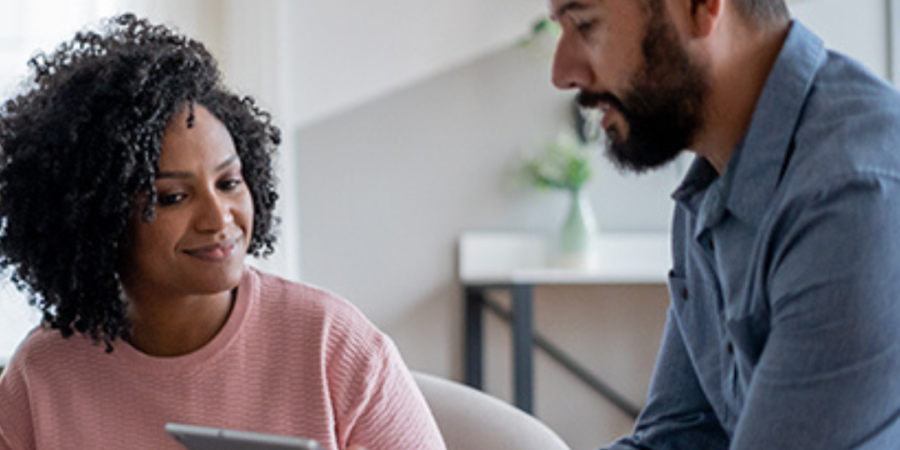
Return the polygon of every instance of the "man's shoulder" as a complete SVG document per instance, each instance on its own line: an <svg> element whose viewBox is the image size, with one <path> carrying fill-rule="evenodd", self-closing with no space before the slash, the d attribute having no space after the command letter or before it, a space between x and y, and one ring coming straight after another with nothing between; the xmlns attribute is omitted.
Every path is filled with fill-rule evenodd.
<svg viewBox="0 0 900 450"><path fill-rule="evenodd" d="M828 184L839 180L873 176L900 177L900 93L892 86L872 73L858 62L838 53L831 52L816 77L805 106L797 124L791 145L792 153L786 166L784 182L790 184Z"/></svg>
<svg viewBox="0 0 900 450"><path fill-rule="evenodd" d="M838 52L828 51L827 56L814 77L800 119L800 131L816 132L820 137L844 134L856 136L856 140L865 139L870 133L890 135L899 130L865 126L868 121L877 120L894 123L900 120L900 91L886 80L877 75L858 61ZM861 131L867 135L858 135ZM815 134L806 137L815 138Z"/></svg>

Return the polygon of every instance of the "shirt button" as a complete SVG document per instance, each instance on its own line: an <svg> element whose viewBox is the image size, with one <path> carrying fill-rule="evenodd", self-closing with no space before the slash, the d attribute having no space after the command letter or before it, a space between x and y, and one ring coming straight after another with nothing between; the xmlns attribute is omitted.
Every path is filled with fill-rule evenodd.
<svg viewBox="0 0 900 450"><path fill-rule="evenodd" d="M728 342L726 348L726 350L729 355L733 355L734 353L734 347L732 343L730 342Z"/></svg>
<svg viewBox="0 0 900 450"><path fill-rule="evenodd" d="M680 293L681 297L683 300L687 300L688 298L688 291L686 287L684 289L683 287Z"/></svg>

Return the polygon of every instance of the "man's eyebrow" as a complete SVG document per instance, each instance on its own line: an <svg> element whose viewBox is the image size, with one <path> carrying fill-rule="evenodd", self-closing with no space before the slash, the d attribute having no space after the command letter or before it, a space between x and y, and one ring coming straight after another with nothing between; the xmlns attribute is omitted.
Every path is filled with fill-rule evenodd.
<svg viewBox="0 0 900 450"><path fill-rule="evenodd" d="M172 172L161 172L157 174L156 179L182 179L191 178L192 174L188 172L182 172L174 171ZM223 162L216 166L215 171L218 172L223 170L232 164L238 161L238 155L234 154Z"/></svg>
<svg viewBox="0 0 900 450"><path fill-rule="evenodd" d="M575 0L571 0L564 3L555 10L551 15L551 20L558 21L560 17L561 17L568 12L582 10L586 8L584 4L579 1Z"/></svg>

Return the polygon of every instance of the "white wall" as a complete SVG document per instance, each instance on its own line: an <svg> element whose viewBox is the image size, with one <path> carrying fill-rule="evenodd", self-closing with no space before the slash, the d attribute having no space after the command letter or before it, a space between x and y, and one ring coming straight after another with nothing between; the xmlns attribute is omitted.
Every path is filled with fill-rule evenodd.
<svg viewBox="0 0 900 450"><path fill-rule="evenodd" d="M370 100L399 89L505 45L522 34L530 22L535 20L544 12L545 0L399 0L340 2L301 0L289 3L286 14L291 20L291 49L295 90L292 98L297 108L294 119L299 124L305 124L355 107L362 101Z"/></svg>
<svg viewBox="0 0 900 450"><path fill-rule="evenodd" d="M791 13L822 37L827 47L852 56L862 62L877 74L886 77L888 65L888 19L885 5L888 0L805 0L796 2L790 5Z"/></svg>

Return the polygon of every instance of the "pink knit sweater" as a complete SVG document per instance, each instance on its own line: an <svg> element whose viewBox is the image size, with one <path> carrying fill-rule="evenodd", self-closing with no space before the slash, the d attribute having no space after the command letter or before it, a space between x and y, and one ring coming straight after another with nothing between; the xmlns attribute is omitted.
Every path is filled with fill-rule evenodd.
<svg viewBox="0 0 900 450"><path fill-rule="evenodd" d="M354 443L370 450L444 450L443 441L424 401L393 343L347 302L321 290L287 281L247 268L239 287L233 312L219 334L204 347L188 355L169 358L151 357L120 341L110 355L84 337L61 338L57 331L38 329L25 340L0 379L0 450L48 449L181 449L180 445L163 430L167 421L303 437L317 440L325 449L342 450Z"/></svg>

